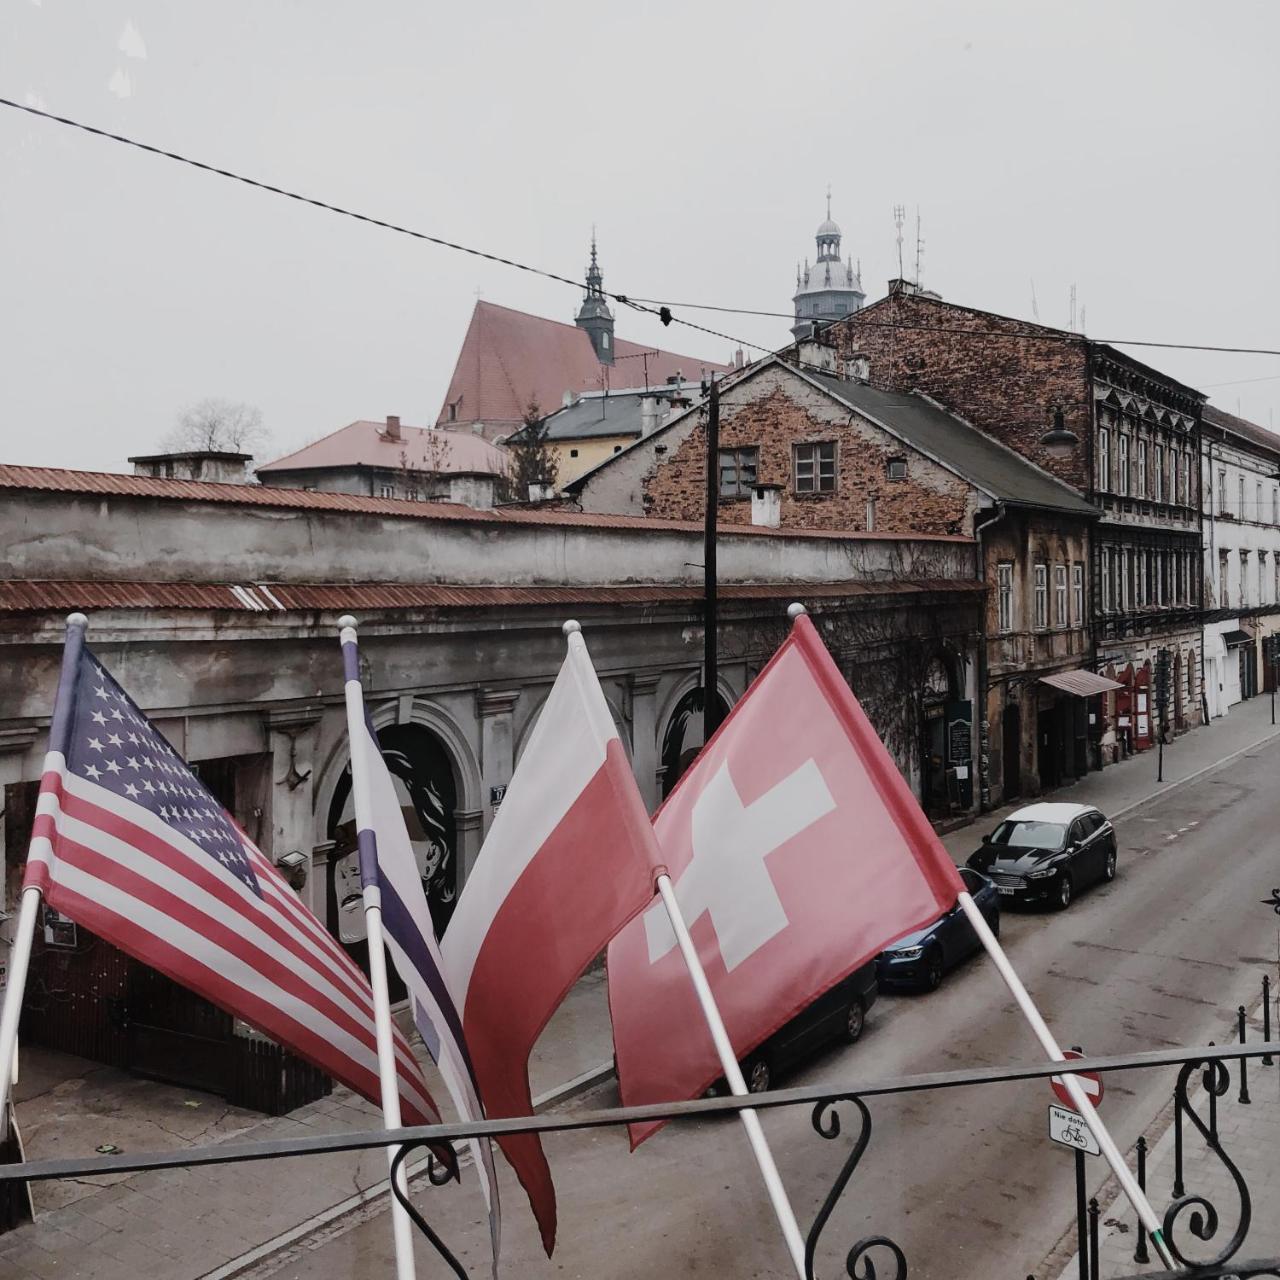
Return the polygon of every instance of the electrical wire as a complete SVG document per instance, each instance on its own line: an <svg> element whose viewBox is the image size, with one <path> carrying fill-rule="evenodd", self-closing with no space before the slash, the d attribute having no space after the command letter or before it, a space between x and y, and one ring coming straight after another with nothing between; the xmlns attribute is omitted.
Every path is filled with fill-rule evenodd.
<svg viewBox="0 0 1280 1280"><path fill-rule="evenodd" d="M588 289L586 282L369 215L313 197L27 104L0 96L0 105L275 195L441 247L499 264L578 289ZM795 343L773 349L674 315L674 309L711 311L719 313L794 320L791 313L634 297L601 289L601 295L636 311L656 316L665 326L674 323L752 350L777 355ZM908 324L859 318L859 325L902 330L927 331L971 338L1009 337L1048 341L1086 340L1084 336L1060 331L1015 330L994 334L941 326ZM1271 349L1124 339L1089 339L1102 344L1224 353L1280 356L1280 349Z"/></svg>

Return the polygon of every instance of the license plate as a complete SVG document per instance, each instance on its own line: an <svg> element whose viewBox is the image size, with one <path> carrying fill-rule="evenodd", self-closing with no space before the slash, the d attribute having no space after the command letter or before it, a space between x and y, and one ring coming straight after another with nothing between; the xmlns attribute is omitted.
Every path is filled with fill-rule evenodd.
<svg viewBox="0 0 1280 1280"><path fill-rule="evenodd" d="M1011 896L1015 893L1014 887L1008 886L997 886L999 894Z"/></svg>

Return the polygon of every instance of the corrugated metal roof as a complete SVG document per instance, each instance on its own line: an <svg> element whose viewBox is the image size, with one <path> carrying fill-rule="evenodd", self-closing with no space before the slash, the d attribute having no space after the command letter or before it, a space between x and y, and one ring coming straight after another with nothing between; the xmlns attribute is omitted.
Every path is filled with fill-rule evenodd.
<svg viewBox="0 0 1280 1280"><path fill-rule="evenodd" d="M699 601L703 593L698 585L573 586L469 586L449 584L348 584L212 583L202 584L44 580L0 581L0 612L25 613L71 610L139 609L263 612L484 608L559 605L628 606ZM920 579L873 582L722 584L719 593L724 600L781 599L810 601L946 594L970 595L986 591L983 583L974 580Z"/></svg>
<svg viewBox="0 0 1280 1280"><path fill-rule="evenodd" d="M378 515L496 526L524 524L656 532L702 532L702 523L519 507L480 510L456 504L372 497L258 485L221 483L0 464L0 489L77 493L93 496L135 497L325 512ZM959 535L887 534L852 531L791 530L723 524L721 536L744 535L790 538L847 540L972 542L971 538Z"/></svg>

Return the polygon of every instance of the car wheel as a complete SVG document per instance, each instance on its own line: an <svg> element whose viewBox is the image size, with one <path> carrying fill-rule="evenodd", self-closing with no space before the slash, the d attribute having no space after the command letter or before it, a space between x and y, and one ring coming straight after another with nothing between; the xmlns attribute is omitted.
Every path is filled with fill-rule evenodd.
<svg viewBox="0 0 1280 1280"><path fill-rule="evenodd" d="M1116 875L1117 865L1117 849L1113 846L1108 853L1104 867L1103 874L1103 878L1105 882L1113 881Z"/></svg>
<svg viewBox="0 0 1280 1280"><path fill-rule="evenodd" d="M1064 910L1068 908L1072 900L1073 892L1073 886L1071 876L1064 873L1060 878L1057 894L1054 903L1055 909Z"/></svg>
<svg viewBox="0 0 1280 1280"><path fill-rule="evenodd" d="M865 1008L861 998L854 998L847 1009L843 1034L844 1040L851 1044L857 1042L861 1037L865 1028Z"/></svg>
<svg viewBox="0 0 1280 1280"><path fill-rule="evenodd" d="M943 975L943 964L941 954L935 949L928 954L925 976L923 982L924 990L931 992L937 990L941 983Z"/></svg>
<svg viewBox="0 0 1280 1280"><path fill-rule="evenodd" d="M772 1082L772 1074L768 1060L763 1057L757 1057L749 1062L745 1075L748 1092L754 1094L764 1093L770 1089Z"/></svg>

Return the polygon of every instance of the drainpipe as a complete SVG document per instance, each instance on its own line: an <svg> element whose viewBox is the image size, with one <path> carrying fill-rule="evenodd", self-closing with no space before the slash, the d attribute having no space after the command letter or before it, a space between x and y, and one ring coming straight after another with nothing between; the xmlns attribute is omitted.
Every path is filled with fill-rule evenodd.
<svg viewBox="0 0 1280 1280"><path fill-rule="evenodd" d="M978 648L978 696L980 700L980 724L987 723L988 760L992 729L989 720L989 700L987 684L988 661L987 657L988 633L986 622L986 601L984 595L984 611L980 642ZM987 530L1005 518L1006 510L1002 503L997 503L991 516L984 521L975 515L974 534L976 541L977 570L979 581L987 582L985 551L983 536ZM989 806L986 801L990 791L987 765L980 750L976 755L981 771L978 781L978 793L979 813L989 812Z"/></svg>
<svg viewBox="0 0 1280 1280"><path fill-rule="evenodd" d="M1216 516L1214 505L1216 491L1213 470L1213 440L1205 437L1203 418L1200 423L1200 440L1207 443L1208 451L1206 464L1201 469L1201 499L1198 505L1203 522L1203 492L1204 470L1208 470L1210 517L1210 565L1220 601L1221 597L1221 582L1217 579L1216 530ZM1208 604L1204 599L1205 567L1201 560L1201 620L1200 682L1202 711L1202 725L1210 722L1209 701L1205 676L1206 669L1205 654L1207 631Z"/></svg>

